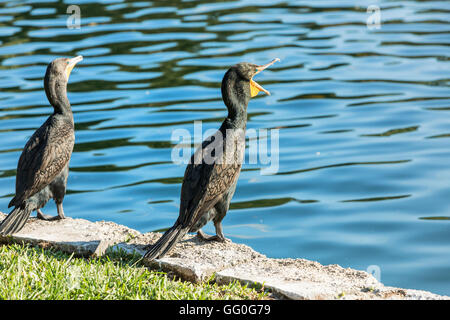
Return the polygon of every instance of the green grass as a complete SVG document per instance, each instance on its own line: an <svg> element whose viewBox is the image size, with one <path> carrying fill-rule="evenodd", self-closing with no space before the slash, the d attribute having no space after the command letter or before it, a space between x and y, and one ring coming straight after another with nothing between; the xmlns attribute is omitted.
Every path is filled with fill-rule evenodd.
<svg viewBox="0 0 450 320"><path fill-rule="evenodd" d="M67 300L78 299L106 299L110 300L121 299L162 299L166 300L179 299L268 299L267 292L248 287L237 282L226 285L218 285L211 279L200 284L196 284L168 278L166 274L150 270L144 267L139 256L128 255L123 253L110 253L104 257L87 259L75 257L62 252L51 249L45 249L23 245L13 244L0 246L0 299L63 299Z"/></svg>

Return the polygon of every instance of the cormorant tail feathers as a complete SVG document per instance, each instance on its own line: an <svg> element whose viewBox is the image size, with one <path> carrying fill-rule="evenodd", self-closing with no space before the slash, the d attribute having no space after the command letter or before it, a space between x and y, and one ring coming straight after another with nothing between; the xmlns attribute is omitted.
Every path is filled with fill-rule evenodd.
<svg viewBox="0 0 450 320"><path fill-rule="evenodd" d="M189 228L183 228L180 224L176 224L166 231L163 235L150 249L144 256L144 257L151 260L158 258L162 258L166 253L170 251L175 244L188 232Z"/></svg>
<svg viewBox="0 0 450 320"><path fill-rule="evenodd" d="M33 210L27 202L26 202L20 206L16 206L4 220L0 224L0 235L10 235L19 231L23 228L30 215Z"/></svg>

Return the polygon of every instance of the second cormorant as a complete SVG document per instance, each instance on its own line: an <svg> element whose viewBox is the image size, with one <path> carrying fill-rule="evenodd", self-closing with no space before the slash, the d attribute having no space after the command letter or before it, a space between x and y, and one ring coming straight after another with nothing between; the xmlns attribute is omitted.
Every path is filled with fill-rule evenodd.
<svg viewBox="0 0 450 320"><path fill-rule="evenodd" d="M165 232L162 236L148 251L144 256L148 259L160 258L170 251L177 242L188 232L198 232L198 236L206 240L212 240L225 241L221 223L227 212L236 187L237 182L241 169L245 148L245 131L247 120L247 106L250 98L256 96L260 91L271 94L252 79L255 75L279 60L278 58L265 65L260 66L249 63L240 63L230 68L223 78L221 88L223 100L228 110L228 115L217 132L212 136L206 139L193 155L186 169L181 190L179 217L173 226ZM212 220L216 230L216 236L208 236L201 229L205 224Z"/></svg>
<svg viewBox="0 0 450 320"><path fill-rule="evenodd" d="M69 171L68 167L75 141L73 115L67 95L66 88L70 73L76 64L82 60L82 55L71 59L65 58L59 58L52 61L47 68L44 80L44 86L47 97L54 110L53 114L35 132L27 142L19 159L16 176L16 195L9 203L9 207L14 206L14 208L6 218L0 223L0 234L7 235L20 231L25 224L32 211L36 209L38 218L46 220L65 219L62 202L66 191L66 185ZM41 209L52 197L56 202L58 216L53 217L43 214Z"/></svg>

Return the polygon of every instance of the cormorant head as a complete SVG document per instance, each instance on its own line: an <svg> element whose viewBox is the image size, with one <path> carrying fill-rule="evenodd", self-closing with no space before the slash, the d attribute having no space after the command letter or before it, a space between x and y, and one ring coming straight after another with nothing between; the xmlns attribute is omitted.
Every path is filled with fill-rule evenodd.
<svg viewBox="0 0 450 320"><path fill-rule="evenodd" d="M270 62L264 65L258 65L246 62L240 63L232 67L231 69L234 69L238 76L246 82L248 82L248 87L250 91L250 96L253 97L257 95L261 91L265 92L268 96L271 93L265 89L255 81L253 79L254 76L267 68L276 62L281 60L279 58L275 58Z"/></svg>
<svg viewBox="0 0 450 320"><path fill-rule="evenodd" d="M60 111L70 105L67 98L66 91L66 86L71 72L76 64L84 58L82 56L78 56L70 59L68 58L58 58L54 60L48 65L45 76L44 81L44 86L47 97L49 101L56 110Z"/></svg>
<svg viewBox="0 0 450 320"><path fill-rule="evenodd" d="M222 81L221 92L222 90L222 98L229 111L228 117L233 119L237 118L241 118L245 115L250 98L256 96L261 91L262 91L269 95L271 94L259 84L252 79L257 74L281 59L276 58L264 65L258 65L245 62L234 65L227 71Z"/></svg>
<svg viewBox="0 0 450 320"><path fill-rule="evenodd" d="M59 58L55 59L48 65L46 73L46 78L51 79L49 78L54 78L59 80L59 82L67 82L69 78L70 74L74 67L77 63L83 60L83 58L81 55L74 58L68 59L70 58Z"/></svg>

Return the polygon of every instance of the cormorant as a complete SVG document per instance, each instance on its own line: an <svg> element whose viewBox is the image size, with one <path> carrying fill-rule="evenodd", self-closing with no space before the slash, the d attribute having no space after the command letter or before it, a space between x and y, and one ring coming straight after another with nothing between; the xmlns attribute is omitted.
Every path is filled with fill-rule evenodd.
<svg viewBox="0 0 450 320"><path fill-rule="evenodd" d="M276 58L269 63L261 66L249 63L240 63L231 67L224 76L221 87L222 98L228 110L228 115L217 132L205 140L192 156L190 162L187 166L182 184L179 216L174 225L164 233L160 239L153 245L149 246L145 257L150 260L163 257L187 232L196 232L201 239L209 240L225 241L221 223L227 212L234 193L240 172L245 149L245 131L247 119L247 106L250 99L262 91L269 95L271 94L252 79L256 75L280 59ZM216 236L208 236L201 229L205 224L213 220L216 232Z"/></svg>
<svg viewBox="0 0 450 320"><path fill-rule="evenodd" d="M76 64L82 60L82 55L71 59L65 58L59 58L52 61L47 68L44 80L44 86L47 97L54 110L53 114L46 120L40 128L36 130L26 144L18 162L16 177L16 192L8 207L15 207L10 213L0 224L0 235L8 235L20 231L23 227L32 211L36 209L38 218L46 220L65 219L62 203L65 194L69 169L68 168L75 141L73 116L70 104L67 97L66 88L70 73ZM52 197L56 202L58 216L53 217L43 214L41 209Z"/></svg>

